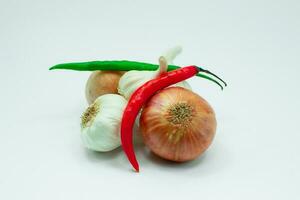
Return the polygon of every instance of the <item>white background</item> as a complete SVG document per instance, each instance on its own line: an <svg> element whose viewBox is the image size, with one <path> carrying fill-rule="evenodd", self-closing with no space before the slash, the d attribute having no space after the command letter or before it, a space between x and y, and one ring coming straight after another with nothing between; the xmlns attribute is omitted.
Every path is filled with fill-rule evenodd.
<svg viewBox="0 0 300 200"><path fill-rule="evenodd" d="M176 199L252 199L300 199L300 166L299 100L300 4L298 0L200 1L137 1L132 0L114 1L68 1L0 0L0 126L0 199L73 199ZM136 147L141 169L140 173L133 172L121 149L105 154L89 152L83 148L80 139L80 115L87 106L84 95L84 88L89 72L62 71L47 71L49 67L57 63L79 61L125 59L156 63L161 51L178 44L182 45L185 49L175 62L179 65L196 64L207 68L224 78L230 84L223 92L215 85L203 79L194 78L189 81L195 91L209 101L217 113L218 127L217 134L212 146L200 159L184 164L174 164L157 158L141 145Z"/></svg>

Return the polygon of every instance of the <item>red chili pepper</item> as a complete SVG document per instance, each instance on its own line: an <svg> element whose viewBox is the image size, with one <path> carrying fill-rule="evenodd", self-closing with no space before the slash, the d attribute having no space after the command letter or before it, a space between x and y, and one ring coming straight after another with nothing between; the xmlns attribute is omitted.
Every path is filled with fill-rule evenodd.
<svg viewBox="0 0 300 200"><path fill-rule="evenodd" d="M199 72L204 70L195 66L188 66L172 71L168 72L164 74L157 78L151 80L147 82L141 86L132 94L124 111L122 120L121 125L121 140L123 149L126 154L128 159L136 171L139 172L139 165L136 158L134 151L132 137L133 133L132 131L134 123L139 111L147 100L157 92L157 91L169 86L185 80L196 75Z"/></svg>

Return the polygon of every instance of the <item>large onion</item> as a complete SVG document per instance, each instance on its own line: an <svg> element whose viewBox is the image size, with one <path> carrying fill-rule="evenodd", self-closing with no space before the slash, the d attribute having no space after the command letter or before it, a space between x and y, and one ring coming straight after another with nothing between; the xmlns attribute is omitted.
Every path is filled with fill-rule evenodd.
<svg viewBox="0 0 300 200"><path fill-rule="evenodd" d="M90 76L86 84L86 88L85 92L87 101L90 105L91 104L100 96L106 94L118 94L118 90L117 89L119 82L120 77L124 74L124 72L118 71L94 71Z"/></svg>
<svg viewBox="0 0 300 200"><path fill-rule="evenodd" d="M214 112L211 106L202 98L198 95L188 90L181 87L171 87L162 90L152 97L144 107L140 120L140 124L143 137L145 144L157 155L168 160L176 161L180 162L194 159L203 153L210 145L214 137L216 129L216 121Z"/></svg>

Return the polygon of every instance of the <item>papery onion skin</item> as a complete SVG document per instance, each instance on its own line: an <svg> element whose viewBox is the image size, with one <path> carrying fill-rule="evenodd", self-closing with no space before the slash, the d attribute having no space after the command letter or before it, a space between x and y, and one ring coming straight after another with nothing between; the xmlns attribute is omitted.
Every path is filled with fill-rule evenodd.
<svg viewBox="0 0 300 200"><path fill-rule="evenodd" d="M93 72L92 72L86 84L86 87L85 92L87 101L89 105L93 103L99 96L106 94L118 94L118 87L119 81L124 72L118 71L95 71Z"/></svg>
<svg viewBox="0 0 300 200"><path fill-rule="evenodd" d="M150 149L155 154L165 159L173 161L182 162L192 160L202 154L210 145L215 135L217 122L216 121L215 114L211 106L201 97L195 93L186 89L179 87L172 87L161 90L148 101L143 110L140 120L140 124L144 142Z"/></svg>

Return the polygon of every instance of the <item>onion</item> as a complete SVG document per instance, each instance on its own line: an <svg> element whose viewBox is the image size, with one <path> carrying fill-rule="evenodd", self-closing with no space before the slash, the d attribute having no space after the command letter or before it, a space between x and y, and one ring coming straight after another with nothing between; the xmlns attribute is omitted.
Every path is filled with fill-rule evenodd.
<svg viewBox="0 0 300 200"><path fill-rule="evenodd" d="M162 90L152 97L145 106L142 112L140 120L140 124L144 142L149 147L152 152L161 157L168 160L180 162L192 160L202 154L210 145L214 137L216 129L216 120L214 112L211 106L201 97L193 92L181 87L171 87Z"/></svg>
<svg viewBox="0 0 300 200"><path fill-rule="evenodd" d="M86 84L86 88L85 92L87 101L89 105L93 103L99 96L106 94L118 94L118 89L117 89L120 77L122 76L124 72L118 71L94 71L90 76Z"/></svg>

